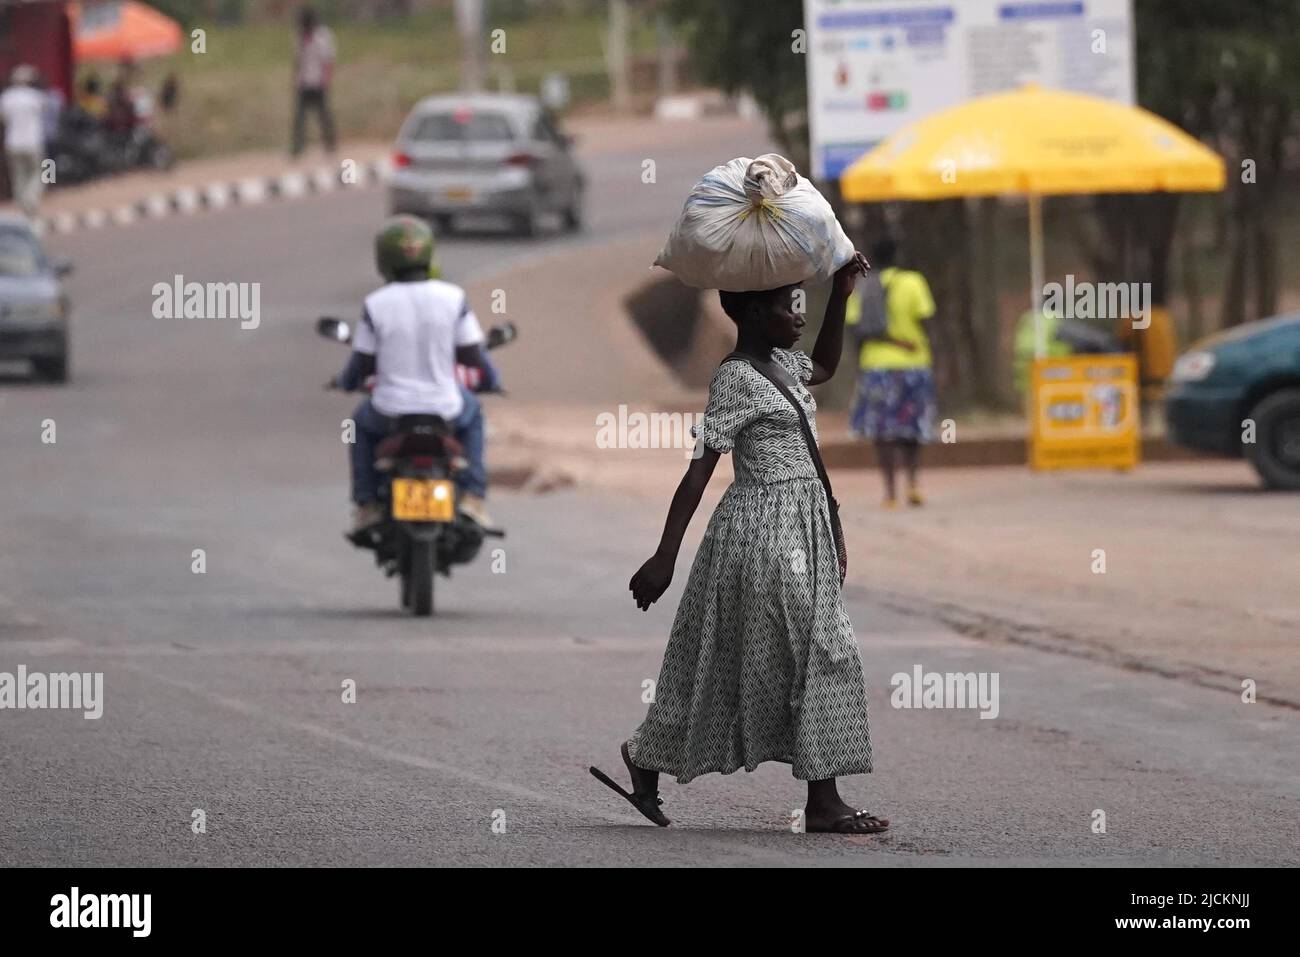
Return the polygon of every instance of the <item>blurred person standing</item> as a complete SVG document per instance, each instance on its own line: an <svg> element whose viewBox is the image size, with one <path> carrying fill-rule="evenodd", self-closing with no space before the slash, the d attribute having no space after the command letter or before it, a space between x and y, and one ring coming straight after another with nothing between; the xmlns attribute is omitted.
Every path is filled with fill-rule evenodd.
<svg viewBox="0 0 1300 957"><path fill-rule="evenodd" d="M163 113L170 114L175 110L179 99L179 78L174 70L167 74L160 88L158 102Z"/></svg>
<svg viewBox="0 0 1300 957"><path fill-rule="evenodd" d="M1059 358L1074 355L1099 354L1115 354L1123 351L1123 326L1131 326L1132 320L1126 316L1116 324L1114 331L1101 323L1086 319L1064 318L1044 304L1041 308L1042 335L1044 346L1044 358ZM1013 381L1018 392L1025 394L1029 389L1033 365L1037 357L1039 322L1032 306L1018 318L1013 340ZM1172 358L1167 365L1172 367Z"/></svg>
<svg viewBox="0 0 1300 957"><path fill-rule="evenodd" d="M102 121L108 112L108 103L102 92L102 86L98 75L92 73L84 79L76 99L76 104L87 116L96 121Z"/></svg>
<svg viewBox="0 0 1300 957"><path fill-rule="evenodd" d="M898 244L888 237L874 244L871 257L878 270L878 279L868 276L850 301L846 322L853 340L857 345L860 371L849 420L853 433L874 442L885 485L884 508L897 508L896 471L901 461L907 475L909 505L920 506L924 502L919 486L919 446L931 439L935 416L935 394L930 343L924 322L935 314L935 305L927 282L921 273L896 267Z"/></svg>
<svg viewBox="0 0 1300 957"><path fill-rule="evenodd" d="M44 98L43 127L44 142L47 148L57 137L62 115L66 102L63 92L57 86L53 86L43 77L39 77L37 87Z"/></svg>
<svg viewBox="0 0 1300 957"><path fill-rule="evenodd" d="M138 121L133 96L126 75L121 75L113 81L110 90L103 122L106 130L120 147L129 138Z"/></svg>
<svg viewBox="0 0 1300 957"><path fill-rule="evenodd" d="M39 77L34 67L23 63L13 70L9 87L0 96L0 114L4 127L4 146L10 183L13 195L19 206L30 219L37 215L42 188L41 165L45 157L44 125L47 108L46 96L37 87Z"/></svg>
<svg viewBox="0 0 1300 957"><path fill-rule="evenodd" d="M296 157L301 154L305 144L306 113L310 110L317 114L325 149L332 153L335 147L335 134L334 123L328 100L328 93L332 76L336 51L332 32L320 22L313 8L304 5L298 12L299 35L295 66L295 110L293 124L291 155Z"/></svg>

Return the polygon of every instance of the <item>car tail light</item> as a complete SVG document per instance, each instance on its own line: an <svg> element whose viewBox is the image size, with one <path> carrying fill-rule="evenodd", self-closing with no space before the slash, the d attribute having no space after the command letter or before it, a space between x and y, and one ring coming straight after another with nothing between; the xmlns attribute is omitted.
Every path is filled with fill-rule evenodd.
<svg viewBox="0 0 1300 957"><path fill-rule="evenodd" d="M505 165L529 168L536 162L536 157L529 153L516 153L506 157L504 161Z"/></svg>
<svg viewBox="0 0 1300 957"><path fill-rule="evenodd" d="M410 156L402 152L394 153L393 160L393 165L397 168L403 168L411 166L411 160Z"/></svg>

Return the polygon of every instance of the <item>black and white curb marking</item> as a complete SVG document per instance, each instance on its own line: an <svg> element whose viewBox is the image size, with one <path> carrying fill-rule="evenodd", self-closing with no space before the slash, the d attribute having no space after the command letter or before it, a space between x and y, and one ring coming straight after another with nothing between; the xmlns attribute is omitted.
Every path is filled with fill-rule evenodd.
<svg viewBox="0 0 1300 957"><path fill-rule="evenodd" d="M288 199L340 190L372 187L387 181L392 169L390 161L356 162L355 181L344 181L342 167L320 167L310 171L292 171L274 176L250 176L230 181L221 181L202 186L181 186L167 192L153 193L133 202L109 209L99 208L56 214L38 219L35 224L38 233L68 233L113 225L124 226L140 221L240 206L252 206L279 199Z"/></svg>

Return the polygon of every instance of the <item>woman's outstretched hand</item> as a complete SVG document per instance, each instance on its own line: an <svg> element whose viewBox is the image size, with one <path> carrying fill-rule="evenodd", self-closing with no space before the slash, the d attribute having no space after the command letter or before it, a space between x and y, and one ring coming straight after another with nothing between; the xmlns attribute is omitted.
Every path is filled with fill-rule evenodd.
<svg viewBox="0 0 1300 957"><path fill-rule="evenodd" d="M629 586L638 608L644 611L652 604L661 597L671 583L675 564L672 558L657 553L642 565L632 578Z"/></svg>
<svg viewBox="0 0 1300 957"><path fill-rule="evenodd" d="M855 251L853 257L844 264L833 276L833 290L836 295L846 297L851 294L858 277L868 271L871 267L861 252Z"/></svg>

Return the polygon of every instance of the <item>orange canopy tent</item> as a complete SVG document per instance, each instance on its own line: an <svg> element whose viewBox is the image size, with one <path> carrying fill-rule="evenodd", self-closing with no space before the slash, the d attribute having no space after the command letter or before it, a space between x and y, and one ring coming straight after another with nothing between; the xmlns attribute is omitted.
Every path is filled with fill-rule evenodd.
<svg viewBox="0 0 1300 957"><path fill-rule="evenodd" d="M106 0L102 2L69 3L68 10L73 30L74 57L77 62L136 60L175 53L182 45L182 29L176 21L144 4L130 0Z"/></svg>

